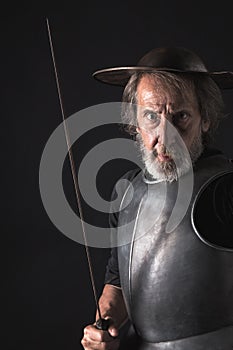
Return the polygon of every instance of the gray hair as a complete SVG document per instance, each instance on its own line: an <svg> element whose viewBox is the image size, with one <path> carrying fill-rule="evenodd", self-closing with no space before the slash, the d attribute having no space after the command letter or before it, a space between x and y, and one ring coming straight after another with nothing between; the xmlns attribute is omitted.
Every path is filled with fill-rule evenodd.
<svg viewBox="0 0 233 350"><path fill-rule="evenodd" d="M137 87L142 77L147 75L157 77L163 86L167 87L171 92L184 94L187 92L187 88L192 88L196 96L201 117L203 120L207 120L211 123L209 129L203 136L203 143L208 144L212 141L214 133L218 127L219 123L224 117L224 104L221 92L217 85L207 74L197 73L182 73L160 72L155 72L151 73L145 72L140 72L138 73L134 73L129 80L124 90L122 100L122 121L125 126L125 130L132 135L137 134L136 130L137 122Z"/></svg>

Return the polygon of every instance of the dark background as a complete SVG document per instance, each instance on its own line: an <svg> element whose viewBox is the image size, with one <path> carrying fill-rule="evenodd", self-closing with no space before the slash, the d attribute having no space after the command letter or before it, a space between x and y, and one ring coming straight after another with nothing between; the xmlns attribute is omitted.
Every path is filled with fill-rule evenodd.
<svg viewBox="0 0 233 350"><path fill-rule="evenodd" d="M95 310L84 247L69 239L56 229L45 212L40 197L38 179L40 158L47 139L61 121L60 113L45 22L46 16L50 20L66 115L70 115L86 107L105 102L120 101L122 89L98 83L90 75L97 69L113 66L135 64L144 53L157 46L185 46L201 56L210 70L233 70L232 21L230 2L207 2L169 1L158 1L137 3L132 1L119 3L86 1L72 6L67 1L66 8L37 5L23 5L19 8L13 8L1 18L1 113L2 189L1 194L3 271L2 276L3 305L7 312L2 314L5 327L2 339L5 349L41 349L81 349L79 343L84 325L92 322ZM224 95L228 117L221 125L216 140L216 145L233 158L233 98L232 91L225 91ZM100 191L109 199L114 180L133 165L123 161L105 167L99 179ZM109 250L93 248L91 250L98 293L101 291ZM66 161L64 168L64 182L70 202L74 201L69 166ZM79 148L78 162L80 155L88 151L88 145L99 142L99 136L92 135L83 138ZM121 133L116 129L112 130L100 130L104 139Z"/></svg>

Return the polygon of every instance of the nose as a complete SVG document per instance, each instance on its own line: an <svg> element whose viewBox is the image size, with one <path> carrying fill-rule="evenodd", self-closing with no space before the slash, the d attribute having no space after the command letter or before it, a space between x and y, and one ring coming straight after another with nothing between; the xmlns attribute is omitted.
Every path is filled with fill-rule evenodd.
<svg viewBox="0 0 233 350"><path fill-rule="evenodd" d="M158 143L162 145L166 145L168 142L168 137L169 121L167 116L163 115L161 115L160 122L157 128L157 137Z"/></svg>

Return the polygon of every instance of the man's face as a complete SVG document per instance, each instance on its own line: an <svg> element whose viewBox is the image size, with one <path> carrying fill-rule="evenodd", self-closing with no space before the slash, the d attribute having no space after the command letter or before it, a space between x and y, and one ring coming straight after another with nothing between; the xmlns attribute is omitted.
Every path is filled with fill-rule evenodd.
<svg viewBox="0 0 233 350"><path fill-rule="evenodd" d="M185 153L188 149L193 164L200 155L203 149L201 136L203 132L208 131L209 123L202 121L195 94L191 85L185 89L183 93L180 93L177 88L172 88L167 85L164 85L158 77L148 75L141 78L137 88L137 120L138 124L137 131L139 135L138 139L140 144L144 162L148 171L154 178L164 180L173 181L188 171L190 167L186 158Z"/></svg>

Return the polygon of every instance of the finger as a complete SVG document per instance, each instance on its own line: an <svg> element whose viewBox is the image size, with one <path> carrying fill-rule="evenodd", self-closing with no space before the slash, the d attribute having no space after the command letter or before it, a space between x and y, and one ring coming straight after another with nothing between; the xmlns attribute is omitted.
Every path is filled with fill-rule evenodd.
<svg viewBox="0 0 233 350"><path fill-rule="evenodd" d="M81 343L85 350L117 350L119 347L119 343L120 343L119 339L110 338L113 340L110 342L97 342L84 337L81 341Z"/></svg>
<svg viewBox="0 0 233 350"><path fill-rule="evenodd" d="M108 332L111 336L112 337L116 338L119 334L119 332L117 328L113 326L111 326L108 328Z"/></svg>
<svg viewBox="0 0 233 350"><path fill-rule="evenodd" d="M108 319L104 319L105 322L106 320L108 324L108 328L106 328L108 329L102 329L106 331L107 330L108 332L111 336L112 337L117 337L119 334L119 332L117 328L115 327L113 319L109 318ZM101 330L101 328L97 327L96 328ZM93 324L96 325L96 324L97 323Z"/></svg>
<svg viewBox="0 0 233 350"><path fill-rule="evenodd" d="M106 331L99 330L93 325L88 325L84 330L84 336L88 338L90 340L98 342L109 342L113 340L112 336Z"/></svg>
<svg viewBox="0 0 233 350"><path fill-rule="evenodd" d="M118 330L115 326L115 324L113 320L114 319L109 318L108 320L107 318L108 325L108 330L107 328L108 333L112 336L110 337L117 337L119 335L119 331Z"/></svg>

